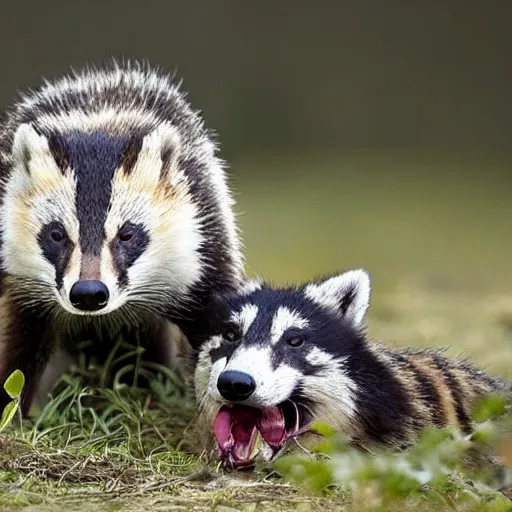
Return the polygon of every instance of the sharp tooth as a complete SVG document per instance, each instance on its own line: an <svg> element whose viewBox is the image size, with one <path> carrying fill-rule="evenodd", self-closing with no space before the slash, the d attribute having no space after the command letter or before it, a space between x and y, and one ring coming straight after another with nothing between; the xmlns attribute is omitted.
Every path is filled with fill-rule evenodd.
<svg viewBox="0 0 512 512"><path fill-rule="evenodd" d="M262 444L264 441L259 431L260 430L257 430L256 437L254 443L253 448L251 453L249 453L249 458L252 459L256 458L260 451Z"/></svg>
<svg viewBox="0 0 512 512"><path fill-rule="evenodd" d="M295 426L294 430L295 432L299 430L300 426L300 413L297 405L293 402L292 403L295 409L296 417Z"/></svg>
<svg viewBox="0 0 512 512"><path fill-rule="evenodd" d="M267 444L264 440L262 437L260 452L260 456L263 461L268 462L272 460L274 455L274 449Z"/></svg>

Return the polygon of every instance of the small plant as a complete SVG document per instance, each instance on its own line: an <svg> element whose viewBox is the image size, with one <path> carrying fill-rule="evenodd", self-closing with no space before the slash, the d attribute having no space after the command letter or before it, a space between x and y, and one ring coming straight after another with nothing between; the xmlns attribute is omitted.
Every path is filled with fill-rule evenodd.
<svg viewBox="0 0 512 512"><path fill-rule="evenodd" d="M25 378L23 373L19 370L15 370L6 380L3 387L12 400L5 408L0 419L0 432L6 429L12 421L17 411L19 411L19 402L25 383Z"/></svg>
<svg viewBox="0 0 512 512"><path fill-rule="evenodd" d="M473 433L465 435L452 428L427 428L413 447L403 452L382 451L376 454L365 453L349 446L347 439L324 425L315 425L315 430L326 439L314 448L313 455L295 454L284 456L275 462L274 467L286 479L313 492L325 493L335 488L350 492L356 506L358 502L375 501L379 507L393 503L400 499L439 501L445 506L460 503L478 502L481 496L495 494L496 487L490 484L492 467L471 468L474 454L478 452L484 453L487 448L499 445L501 434L498 420L506 411L505 400L495 396L479 402L474 411L475 427Z"/></svg>

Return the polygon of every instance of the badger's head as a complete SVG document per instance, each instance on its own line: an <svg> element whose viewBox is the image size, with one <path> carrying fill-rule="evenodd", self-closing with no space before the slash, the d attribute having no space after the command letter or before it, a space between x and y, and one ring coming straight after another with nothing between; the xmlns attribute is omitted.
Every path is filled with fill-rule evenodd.
<svg viewBox="0 0 512 512"><path fill-rule="evenodd" d="M140 133L101 130L101 113L95 116L100 128L77 129L57 122L47 130L30 123L21 123L13 137L11 161L8 177L5 181L0 214L2 231L1 260L4 274L13 282L11 293L17 295L23 304L40 304L76 315L99 315L123 310L129 319L132 307L155 312L186 299L191 289L202 281L211 262L206 261L204 246L210 243L207 238L208 215L215 216L216 210L206 208L206 198L211 200L219 190L225 195L228 221L231 202L224 185L221 167L210 169L200 160L193 170L189 159L186 173L187 156L177 130L169 123L163 122ZM194 186L206 188L202 196L194 195ZM215 235L221 244L222 228Z"/></svg>
<svg viewBox="0 0 512 512"><path fill-rule="evenodd" d="M288 439L305 431L314 419L320 419L342 427L349 424L355 414L356 392L354 373L357 369L358 354L364 347L363 319L369 305L370 283L368 275L362 270L356 270L293 288L272 288L256 283L250 284L236 295L224 298L215 306L218 317L218 332L205 343L200 352L195 377L196 392L201 414L213 428L221 458L234 468L253 464L256 438L261 433L267 458L275 457Z"/></svg>

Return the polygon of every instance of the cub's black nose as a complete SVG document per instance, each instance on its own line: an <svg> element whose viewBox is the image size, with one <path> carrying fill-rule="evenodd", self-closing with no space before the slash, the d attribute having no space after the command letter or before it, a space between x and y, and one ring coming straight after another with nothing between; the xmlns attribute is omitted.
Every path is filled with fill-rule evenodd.
<svg viewBox="0 0 512 512"><path fill-rule="evenodd" d="M246 399L256 390L256 384L253 378L248 374L237 371L225 371L220 374L218 379L217 386L220 393L223 398L229 401L241 401Z"/></svg>
<svg viewBox="0 0 512 512"><path fill-rule="evenodd" d="M70 300L74 307L83 311L96 311L102 309L107 305L109 297L108 289L103 282L96 280L84 280L78 281L72 286L70 293Z"/></svg>

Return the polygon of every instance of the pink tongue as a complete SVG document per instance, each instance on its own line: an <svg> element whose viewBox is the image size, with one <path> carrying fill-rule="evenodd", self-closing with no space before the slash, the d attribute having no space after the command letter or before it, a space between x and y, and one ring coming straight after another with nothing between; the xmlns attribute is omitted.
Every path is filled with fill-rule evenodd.
<svg viewBox="0 0 512 512"><path fill-rule="evenodd" d="M214 422L214 431L219 448L223 452L230 451L235 444L235 440L231 432L232 427L231 420L231 411L223 406L216 418Z"/></svg>
<svg viewBox="0 0 512 512"><path fill-rule="evenodd" d="M262 411L258 409L240 405L231 407L223 406L215 419L213 428L221 456L229 456L232 462L237 463L249 462L255 444L257 428L269 446L278 447L283 443L286 437L285 419L280 407L270 407Z"/></svg>
<svg viewBox="0 0 512 512"><path fill-rule="evenodd" d="M230 455L234 462L241 462L248 461L254 446L256 439L256 427L259 415L259 410L244 406L229 407L223 406L217 416L214 423L214 431L221 456Z"/></svg>
<svg viewBox="0 0 512 512"><path fill-rule="evenodd" d="M262 413L258 423L258 428L263 438L270 447L280 447L284 441L286 436L285 419L280 407L270 407L262 411Z"/></svg>

